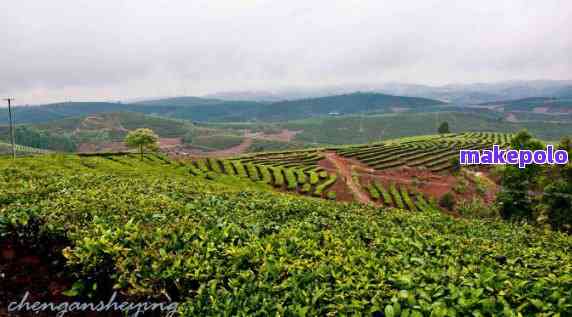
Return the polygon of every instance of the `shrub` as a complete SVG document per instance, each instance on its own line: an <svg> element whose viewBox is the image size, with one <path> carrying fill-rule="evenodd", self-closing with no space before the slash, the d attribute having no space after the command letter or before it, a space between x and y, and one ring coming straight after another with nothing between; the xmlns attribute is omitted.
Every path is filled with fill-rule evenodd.
<svg viewBox="0 0 572 317"><path fill-rule="evenodd" d="M322 196L323 192L328 188L334 184L336 182L337 178L336 174L330 174L329 178L327 180L320 184L316 186L316 189L314 193L314 196Z"/></svg>
<svg viewBox="0 0 572 317"><path fill-rule="evenodd" d="M336 195L337 196L335 191L328 191L326 197L328 198L326 199L334 200L336 199Z"/></svg>
<svg viewBox="0 0 572 317"><path fill-rule="evenodd" d="M222 173L222 170L218 160L214 158L207 158L209 167L210 165L211 170L217 173Z"/></svg>
<svg viewBox="0 0 572 317"><path fill-rule="evenodd" d="M401 187L401 195L405 204L411 212L412 211L417 211L417 209L415 205L411 199L406 187Z"/></svg>
<svg viewBox="0 0 572 317"><path fill-rule="evenodd" d="M252 181L257 181L259 180L259 176L257 171L256 166L251 163L247 163L246 166L247 171L249 176Z"/></svg>
<svg viewBox="0 0 572 317"><path fill-rule="evenodd" d="M310 171L309 174L310 183L311 185L315 185L318 184L319 180L319 178L318 174L314 171Z"/></svg>
<svg viewBox="0 0 572 317"><path fill-rule="evenodd" d="M287 185L287 189L292 190L296 189L298 185L297 183L296 176L293 169L283 169L285 176Z"/></svg>
<svg viewBox="0 0 572 317"><path fill-rule="evenodd" d="M217 174L215 172L211 171L210 171L205 174L205 178L209 180L215 180L217 178Z"/></svg>
<svg viewBox="0 0 572 317"><path fill-rule="evenodd" d="M459 213L465 217L474 218L496 218L500 216L498 210L497 206L493 204L488 207L482 199L477 197L473 197L473 198L469 200L461 199L456 205L456 209Z"/></svg>
<svg viewBox="0 0 572 317"><path fill-rule="evenodd" d="M440 198L439 203L440 206L450 211L451 211L455 208L456 202L453 194L449 192L447 193L446 193Z"/></svg>
<svg viewBox="0 0 572 317"><path fill-rule="evenodd" d="M239 161L234 161L232 162L234 166L238 176L245 178L248 178L248 175L246 170L243 164Z"/></svg>
<svg viewBox="0 0 572 317"><path fill-rule="evenodd" d="M391 184L390 187L390 191L393 199L397 208L404 209L405 209L405 206L403 202L400 194L395 185L396 184Z"/></svg>
<svg viewBox="0 0 572 317"><path fill-rule="evenodd" d="M393 199L392 199L390 194L382 185L378 183L374 183L376 188L381 194L383 198L383 204L388 205L393 205Z"/></svg>
<svg viewBox="0 0 572 317"><path fill-rule="evenodd" d="M372 199L378 201L380 197L380 194L377 189L372 185L368 185L370 186L367 186L368 191L371 198Z"/></svg>
<svg viewBox="0 0 572 317"><path fill-rule="evenodd" d="M272 176L268 168L268 167L262 165L258 165L258 168L262 176L262 180L264 183L271 184L272 182Z"/></svg>
<svg viewBox="0 0 572 317"><path fill-rule="evenodd" d="M303 193L307 193L311 191L311 185L308 183L306 183L302 185L300 192Z"/></svg>
<svg viewBox="0 0 572 317"><path fill-rule="evenodd" d="M278 167L269 167L269 168L272 172L272 173L274 180L274 186L278 187L282 187L284 184L284 177L282 172L282 168Z"/></svg>

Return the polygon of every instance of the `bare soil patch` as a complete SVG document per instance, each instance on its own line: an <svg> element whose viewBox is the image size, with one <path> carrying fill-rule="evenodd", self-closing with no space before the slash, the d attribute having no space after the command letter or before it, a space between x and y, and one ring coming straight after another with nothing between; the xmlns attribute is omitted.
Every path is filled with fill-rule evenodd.
<svg viewBox="0 0 572 317"><path fill-rule="evenodd" d="M303 132L303 130L292 130L284 129L279 133L269 134L262 132L258 132L254 133L248 132L244 135L250 138L257 139L273 141L288 142L292 141L297 134Z"/></svg>

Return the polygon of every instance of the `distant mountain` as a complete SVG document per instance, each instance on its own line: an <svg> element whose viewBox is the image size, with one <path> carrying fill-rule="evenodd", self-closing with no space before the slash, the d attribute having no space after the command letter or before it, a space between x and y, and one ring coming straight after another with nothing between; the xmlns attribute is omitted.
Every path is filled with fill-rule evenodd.
<svg viewBox="0 0 572 317"><path fill-rule="evenodd" d="M444 100L457 104L465 105L500 100L520 99L539 96L554 97L566 97L571 91L572 81L534 80L536 81L512 81L492 83L459 84L439 86L430 86L403 84L398 83L382 85L378 90L382 92L407 96L419 96Z"/></svg>
<svg viewBox="0 0 572 317"><path fill-rule="evenodd" d="M167 110L169 109L150 107L142 107L129 104L102 102L67 102L63 103L58 103L35 106L22 106L14 107L14 113L17 123L40 123L72 117L79 117L87 115L108 112L116 112L127 111L147 113L149 114ZM7 108L0 108L0 117L7 117Z"/></svg>
<svg viewBox="0 0 572 317"><path fill-rule="evenodd" d="M551 97L529 97L531 98L526 98L510 100L502 100L483 103L479 104L480 105L497 106L502 107L505 112L510 111L525 111L543 113L572 113L572 99L562 99Z"/></svg>
<svg viewBox="0 0 572 317"><path fill-rule="evenodd" d="M374 93L363 93L359 92L350 94L274 102L234 101L226 101L214 99L199 99L203 102L199 102L195 96L187 100L188 97L166 99L137 103L139 105L145 105L171 107L178 107L169 116L180 118L191 118L196 121L277 121L292 120L327 115L332 113L341 114L348 114L366 112L389 112L394 108L416 108L427 106L445 105L441 101L424 98L406 97Z"/></svg>
<svg viewBox="0 0 572 317"><path fill-rule="evenodd" d="M361 112L392 112L394 107L401 110L416 109L431 106L444 105L441 101L423 98L397 96L375 93L354 93L350 94L276 102L230 101L209 98L191 97L181 97L161 99L127 104L119 103L93 102L73 102L53 104L38 106L15 107L16 122L21 123L39 123L68 118L108 112L135 112L196 121L217 121L221 122L242 121L283 121L332 114L349 114ZM1 108L0 116L7 116L7 109Z"/></svg>
<svg viewBox="0 0 572 317"><path fill-rule="evenodd" d="M338 114L346 114L374 112L392 112L394 108L399 108L405 110L408 108L416 109L422 107L444 105L441 101L424 98L408 97L397 96L375 93L365 93L360 92L350 94L298 100L277 102L270 105L262 109L257 116L260 119L264 119L274 121L286 119L292 120L325 115L333 113Z"/></svg>
<svg viewBox="0 0 572 317"><path fill-rule="evenodd" d="M205 95L204 98L212 98L222 100L237 100L246 101L269 102L283 101L286 100L291 99L292 95L287 95L283 93L278 93L263 91L231 91L227 92L222 92L211 94Z"/></svg>

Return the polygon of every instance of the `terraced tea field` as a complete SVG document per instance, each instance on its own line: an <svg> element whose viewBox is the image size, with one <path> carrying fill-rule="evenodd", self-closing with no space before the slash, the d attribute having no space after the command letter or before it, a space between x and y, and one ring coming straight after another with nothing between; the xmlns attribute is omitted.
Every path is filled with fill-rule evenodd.
<svg viewBox="0 0 572 317"><path fill-rule="evenodd" d="M440 211L434 198L428 198L423 194L417 191L412 190L405 186L401 186L394 184L387 186L379 182L372 182L371 184L363 186L368 189L367 190L372 200L382 206L387 207L391 207L410 211L431 212Z"/></svg>
<svg viewBox="0 0 572 317"><path fill-rule="evenodd" d="M356 159L376 170L382 170L406 166L416 168L422 168L427 169L433 172L441 172L452 168L454 163L454 159L458 157L459 150L464 149L480 150L490 148L494 144L504 147L508 146L511 136L510 134L480 132L414 137L401 139L377 144L354 146L338 149L336 152L340 155L350 158Z"/></svg>
<svg viewBox="0 0 572 317"><path fill-rule="evenodd" d="M191 174L214 178L216 174L227 174L271 185L278 189L306 195L348 201L354 201L415 211L438 210L435 202L443 193L452 189L454 180L447 178L460 149L481 149L490 148L494 143L505 148L509 143L511 134L481 132L418 136L391 140L381 143L343 147L306 149L300 150L249 154L225 159L212 157L192 159ZM405 166L436 180L439 184L430 184L432 188L420 190L414 186L409 186L407 179L418 175L411 175L400 177L393 174L380 174L380 172L398 170ZM384 191L390 194L383 195Z"/></svg>
<svg viewBox="0 0 572 317"><path fill-rule="evenodd" d="M193 160L189 167L190 173L196 176L203 175L208 178L215 178L217 174L224 174L238 177L256 182L261 182L271 185L275 188L295 192L306 195L311 195L317 197L327 197L332 199L336 197L335 193L326 191L337 181L337 175L334 173L329 173L316 165L314 160L318 158L313 157L299 161L288 157L281 160L275 160L271 157L263 156L265 158L237 159L224 159L210 158Z"/></svg>
<svg viewBox="0 0 572 317"><path fill-rule="evenodd" d="M44 154L51 153L51 151L47 150L30 147L16 144L15 147L17 156L18 155L40 154ZM0 142L0 155L3 154L11 154L11 145L7 143L4 143Z"/></svg>

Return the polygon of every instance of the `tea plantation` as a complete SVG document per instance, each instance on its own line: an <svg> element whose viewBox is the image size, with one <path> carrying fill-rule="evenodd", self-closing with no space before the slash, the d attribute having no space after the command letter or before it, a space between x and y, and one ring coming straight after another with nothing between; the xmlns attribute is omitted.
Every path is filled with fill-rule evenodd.
<svg viewBox="0 0 572 317"><path fill-rule="evenodd" d="M0 158L0 239L23 243L40 250L54 241L65 241L66 271L77 281L75 291L80 294L87 292L111 292L107 285L134 299L168 297L180 303L181 316L335 316L342 315L407 316L572 316L572 237L558 232L543 231L528 225L494 221L454 219L426 207L410 211L332 202L326 200L273 192L272 186L235 175L218 173L213 177L191 173L197 166L189 162L175 162L160 156L149 155L142 160L132 155L100 156L45 155L41 157L20 158L13 162L7 158Z"/></svg>

